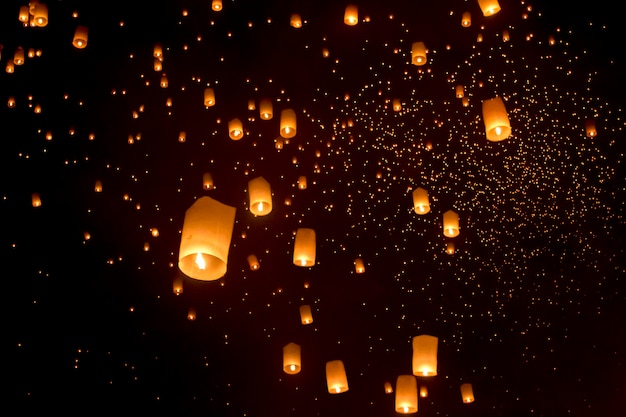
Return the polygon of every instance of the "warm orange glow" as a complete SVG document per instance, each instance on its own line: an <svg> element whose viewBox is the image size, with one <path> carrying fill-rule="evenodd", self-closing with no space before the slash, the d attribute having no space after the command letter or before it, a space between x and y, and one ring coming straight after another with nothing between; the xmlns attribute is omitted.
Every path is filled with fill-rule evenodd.
<svg viewBox="0 0 626 417"><path fill-rule="evenodd" d="M585 122L585 128L586 136L590 138L592 138L596 136L597 135L596 124L594 119L587 119Z"/></svg>
<svg viewBox="0 0 626 417"><path fill-rule="evenodd" d="M463 98L464 96L464 86L460 84L455 87L455 94L457 98Z"/></svg>
<svg viewBox="0 0 626 417"><path fill-rule="evenodd" d="M364 262L362 258L356 258L354 262L355 268L355 272L359 274L364 273L365 271L365 267Z"/></svg>
<svg viewBox="0 0 626 417"><path fill-rule="evenodd" d="M223 6L222 4L222 0L212 0L212 10L217 11L221 11Z"/></svg>
<svg viewBox="0 0 626 417"><path fill-rule="evenodd" d="M301 348L299 344L293 343L289 343L283 347L283 371L288 374L292 375L300 373L301 368Z"/></svg>
<svg viewBox="0 0 626 417"><path fill-rule="evenodd" d="M395 412L403 414L410 414L418 412L418 401L417 380L414 375L399 375L396 382L395 407Z"/></svg>
<svg viewBox="0 0 626 417"><path fill-rule="evenodd" d="M214 188L214 184L213 181L212 174L207 172L203 174L203 189L206 190L210 190Z"/></svg>
<svg viewBox="0 0 626 417"><path fill-rule="evenodd" d="M281 111L280 126L280 136L287 139L292 138L296 135L296 128L297 124L296 119L296 112L292 109L285 109Z"/></svg>
<svg viewBox="0 0 626 417"><path fill-rule="evenodd" d="M298 189L303 190L307 188L307 180L306 176L300 176L297 181Z"/></svg>
<svg viewBox="0 0 626 417"><path fill-rule="evenodd" d="M413 375L420 376L437 376L437 360L438 338L430 335L421 335L413 337L412 342L413 355L412 356L412 367Z"/></svg>
<svg viewBox="0 0 626 417"><path fill-rule="evenodd" d="M236 118L229 121L228 125L229 137L233 140L239 140L244 137L242 136L244 135L243 126L241 120L237 118Z"/></svg>
<svg viewBox="0 0 626 417"><path fill-rule="evenodd" d="M430 206L428 192L426 189L419 187L412 192L413 204L415 213L421 215L430 212Z"/></svg>
<svg viewBox="0 0 626 417"><path fill-rule="evenodd" d="M304 325L311 324L313 321L312 311L310 305L301 305L299 308L301 323Z"/></svg>
<svg viewBox="0 0 626 417"><path fill-rule="evenodd" d="M84 26L78 26L75 31L72 43L73 46L79 49L82 49L86 47L88 42L88 28Z"/></svg>
<svg viewBox="0 0 626 417"><path fill-rule="evenodd" d="M290 25L295 28L301 28L302 26L302 20L300 15L296 13L295 13L291 15L290 20Z"/></svg>
<svg viewBox="0 0 626 417"><path fill-rule="evenodd" d="M273 105L271 99L262 99L259 106L259 111L261 119L265 120L269 120L273 118Z"/></svg>
<svg viewBox="0 0 626 417"><path fill-rule="evenodd" d="M204 104L206 108L211 107L215 105L215 93L213 89L211 88L205 88L204 93Z"/></svg>
<svg viewBox="0 0 626 417"><path fill-rule="evenodd" d="M310 267L315 265L316 253L316 237L315 230L310 228L298 228L296 232L293 254L293 263L298 266L305 267Z"/></svg>
<svg viewBox="0 0 626 417"><path fill-rule="evenodd" d="M340 360L334 360L326 362L326 375L328 392L332 394L342 393L348 391L349 389L345 368L343 362Z"/></svg>
<svg viewBox="0 0 626 417"><path fill-rule="evenodd" d="M497 14L501 9L498 0L478 0L478 3L484 16L491 16Z"/></svg>
<svg viewBox="0 0 626 417"><path fill-rule="evenodd" d="M357 24L358 22L358 7L355 5L348 5L345 10L344 17L344 22L346 25L353 26Z"/></svg>
<svg viewBox="0 0 626 417"><path fill-rule="evenodd" d="M393 387L391 383L389 382L385 382L384 385L384 389L386 394L394 393L393 392Z"/></svg>
<svg viewBox="0 0 626 417"><path fill-rule="evenodd" d="M392 103L393 110L397 112L402 110L402 105L400 99L394 99Z"/></svg>
<svg viewBox="0 0 626 417"><path fill-rule="evenodd" d="M33 207L40 207L42 204L42 202L39 194L37 193L33 193L31 196L31 202Z"/></svg>
<svg viewBox="0 0 626 417"><path fill-rule="evenodd" d="M482 111L487 140L495 142L505 140L511 135L512 131L504 102L501 97L496 97L482 101Z"/></svg>
<svg viewBox="0 0 626 417"><path fill-rule="evenodd" d="M254 271L259 269L260 267L259 261L256 255L252 254L247 257L247 259L250 270L252 270Z"/></svg>
<svg viewBox="0 0 626 417"><path fill-rule="evenodd" d="M452 210L447 210L443 215L443 234L447 237L455 237L459 235L459 217L457 213Z"/></svg>
<svg viewBox="0 0 626 417"><path fill-rule="evenodd" d="M258 177L249 181L248 185L249 203L249 208L251 213L257 216L263 216L269 214L272 210L272 195L270 185L263 177Z"/></svg>
<svg viewBox="0 0 626 417"><path fill-rule="evenodd" d="M470 27L471 25L471 13L468 11L467 11L462 14L462 16L461 23L463 27Z"/></svg>
<svg viewBox="0 0 626 417"><path fill-rule="evenodd" d="M422 386L420 387L419 396L423 398L429 397L428 396L428 390L426 386Z"/></svg>
<svg viewBox="0 0 626 417"><path fill-rule="evenodd" d="M98 193L101 192L102 192L102 182L100 180L96 180L94 188L94 191Z"/></svg>
<svg viewBox="0 0 626 417"><path fill-rule="evenodd" d="M470 403L474 402L474 397L472 385L471 383L462 383L460 387L462 399L463 403Z"/></svg>
<svg viewBox="0 0 626 417"><path fill-rule="evenodd" d="M32 13L33 18L33 22L36 27L43 27L47 26L48 22L48 9L46 5L41 3L36 3L33 8ZM21 11L20 14L21 17Z"/></svg>
<svg viewBox="0 0 626 417"><path fill-rule="evenodd" d="M414 65L421 66L427 63L427 50L423 42L414 42L412 45L412 62Z"/></svg>

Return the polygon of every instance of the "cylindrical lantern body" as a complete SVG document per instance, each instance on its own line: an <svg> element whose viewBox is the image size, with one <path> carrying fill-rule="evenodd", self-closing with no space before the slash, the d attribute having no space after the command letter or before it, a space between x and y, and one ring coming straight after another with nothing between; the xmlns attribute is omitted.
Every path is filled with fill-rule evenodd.
<svg viewBox="0 0 626 417"><path fill-rule="evenodd" d="M471 13L467 11L462 14L462 18L461 23L463 27L467 27L471 26Z"/></svg>
<svg viewBox="0 0 626 417"><path fill-rule="evenodd" d="M457 98L463 98L464 96L464 86L460 84L456 86L455 90L455 94Z"/></svg>
<svg viewBox="0 0 626 417"><path fill-rule="evenodd" d="M426 56L427 52L424 42L414 42L412 45L412 64L419 66L426 64L427 60Z"/></svg>
<svg viewBox="0 0 626 417"><path fill-rule="evenodd" d="M428 390L426 386L422 385L421 387L420 385L419 396L423 398L429 397L428 396Z"/></svg>
<svg viewBox="0 0 626 417"><path fill-rule="evenodd" d="M31 200L33 208L34 207L40 207L42 204L41 200L40 195L39 193L33 193L31 196Z"/></svg>
<svg viewBox="0 0 626 417"><path fill-rule="evenodd" d="M203 174L203 189L208 190L210 190L214 188L214 184L212 176L212 174L207 172Z"/></svg>
<svg viewBox="0 0 626 417"><path fill-rule="evenodd" d="M478 0L478 3L484 16L489 16L493 15L497 13L501 10L498 0Z"/></svg>
<svg viewBox="0 0 626 417"><path fill-rule="evenodd" d="M221 11L222 9L222 0L212 0L212 9L215 11Z"/></svg>
<svg viewBox="0 0 626 417"><path fill-rule="evenodd" d="M504 30L502 33L502 38L504 42L506 42L510 40L510 34L508 30Z"/></svg>
<svg viewBox="0 0 626 417"><path fill-rule="evenodd" d="M248 184L248 188L250 204L250 212L257 216L263 216L269 214L272 210L272 200L270 184L262 177L257 177L257 178L250 180Z"/></svg>
<svg viewBox="0 0 626 417"><path fill-rule="evenodd" d="M38 3L34 5L33 12L33 18L35 26L40 27L45 27L48 23L48 7L44 4Z"/></svg>
<svg viewBox="0 0 626 417"><path fill-rule="evenodd" d="M73 44L73 46L79 49L85 48L87 46L88 38L88 28L84 26L78 26L75 31L72 44Z"/></svg>
<svg viewBox="0 0 626 417"><path fill-rule="evenodd" d="M501 97L496 97L483 101L482 110L486 133L486 138L491 141L501 141L508 138L511 133L511 128L504 102Z"/></svg>
<svg viewBox="0 0 626 417"><path fill-rule="evenodd" d="M447 242L446 247L446 253L450 255L453 255L455 252L455 247L454 242Z"/></svg>
<svg viewBox="0 0 626 417"><path fill-rule="evenodd" d="M402 105L400 99L395 99L392 101L392 105L393 111L401 111L402 109Z"/></svg>
<svg viewBox="0 0 626 417"><path fill-rule="evenodd" d="M187 316L188 321L192 321L196 320L197 316L196 309L192 307L193 308L189 308Z"/></svg>
<svg viewBox="0 0 626 417"><path fill-rule="evenodd" d="M326 363L326 372L327 386L329 393L334 394L342 393L348 391L349 389L347 378L344 365L341 360L333 360Z"/></svg>
<svg viewBox="0 0 626 417"><path fill-rule="evenodd" d="M269 120L273 118L273 105L271 100L269 99L262 99L259 106L259 110L261 119L265 120Z"/></svg>
<svg viewBox="0 0 626 417"><path fill-rule="evenodd" d="M407 414L416 413L418 410L418 401L417 380L414 375L399 375L396 382L395 401L395 411L398 413Z"/></svg>
<svg viewBox="0 0 626 417"><path fill-rule="evenodd" d="M307 180L306 176L300 176L297 181L298 189L299 189L303 190L307 188Z"/></svg>
<svg viewBox="0 0 626 417"><path fill-rule="evenodd" d="M242 138L243 136L243 128L241 120L237 118L231 120L228 124L229 136L232 140L238 140Z"/></svg>
<svg viewBox="0 0 626 417"><path fill-rule="evenodd" d="M462 397L462 401L465 403L470 403L474 402L474 397L472 385L471 383L462 383L460 387Z"/></svg>
<svg viewBox="0 0 626 417"><path fill-rule="evenodd" d="M420 214L427 214L430 210L430 206L428 192L425 188L417 187L412 193L414 209L415 213Z"/></svg>
<svg viewBox="0 0 626 417"><path fill-rule="evenodd" d="M384 385L384 389L386 394L394 393L393 392L393 387L391 383L389 382L385 382Z"/></svg>
<svg viewBox="0 0 626 417"><path fill-rule="evenodd" d="M302 324L310 324L313 322L312 311L310 305L301 305L299 309L301 321Z"/></svg>
<svg viewBox="0 0 626 417"><path fill-rule="evenodd" d="M298 266L307 267L313 266L315 264L316 252L316 235L314 229L308 228L298 228L296 232L293 256L293 263Z"/></svg>
<svg viewBox="0 0 626 417"><path fill-rule="evenodd" d="M24 49L20 46L18 46L15 51L14 53L13 60L14 65L23 65L25 61L25 53Z"/></svg>
<svg viewBox="0 0 626 417"><path fill-rule="evenodd" d="M591 119L587 119L585 122L585 126L586 136L590 138L595 137L597 134L595 120Z"/></svg>
<svg viewBox="0 0 626 417"><path fill-rule="evenodd" d="M257 270L261 267L260 266L257 256L253 254L252 254L247 257L247 259L250 270Z"/></svg>
<svg viewBox="0 0 626 417"><path fill-rule="evenodd" d="M345 10L344 17L344 22L346 25L353 26L357 24L358 22L358 7L355 5L348 5Z"/></svg>
<svg viewBox="0 0 626 417"><path fill-rule="evenodd" d="M365 268L363 259L362 258L358 258L354 261L355 267L355 272L360 274L365 272Z"/></svg>
<svg viewBox="0 0 626 417"><path fill-rule="evenodd" d="M210 281L219 279L226 273L228 256L234 225L236 208L221 203L209 197L205 196L198 199L186 212L182 232L178 264L179 268L185 275L198 280Z"/></svg>
<svg viewBox="0 0 626 417"><path fill-rule="evenodd" d="M301 17L299 14L295 13L291 15L290 20L290 25L295 28L301 28L302 26L302 22Z"/></svg>
<svg viewBox="0 0 626 417"><path fill-rule="evenodd" d="M296 122L296 112L292 109L285 109L281 111L280 128L280 136L286 139L293 138L296 134L297 123Z"/></svg>
<svg viewBox="0 0 626 417"><path fill-rule="evenodd" d="M162 46L160 43L156 43L153 48L153 57L162 60L163 56L163 51Z"/></svg>
<svg viewBox="0 0 626 417"><path fill-rule="evenodd" d="M211 107L215 105L215 93L213 88L205 88L204 93L204 103L205 107Z"/></svg>
<svg viewBox="0 0 626 417"><path fill-rule="evenodd" d="M283 347L283 369L285 373L290 374L296 374L300 372L301 368L301 347L297 344L293 343L289 343Z"/></svg>
<svg viewBox="0 0 626 417"><path fill-rule="evenodd" d="M167 88L168 86L168 79L166 74L162 74L161 78L160 79L160 86L163 88Z"/></svg>
<svg viewBox="0 0 626 417"><path fill-rule="evenodd" d="M412 342L412 347L413 351L412 358L412 370L414 375L421 376L437 376L437 361L438 339L437 337L429 335L421 335L413 337Z"/></svg>
<svg viewBox="0 0 626 417"><path fill-rule="evenodd" d="M181 295L183 292L183 281L181 277L176 277L173 282L173 291L175 295Z"/></svg>
<svg viewBox="0 0 626 417"><path fill-rule="evenodd" d="M459 235L459 217L457 213L452 210L447 210L443 215L443 234L447 237L455 237Z"/></svg>

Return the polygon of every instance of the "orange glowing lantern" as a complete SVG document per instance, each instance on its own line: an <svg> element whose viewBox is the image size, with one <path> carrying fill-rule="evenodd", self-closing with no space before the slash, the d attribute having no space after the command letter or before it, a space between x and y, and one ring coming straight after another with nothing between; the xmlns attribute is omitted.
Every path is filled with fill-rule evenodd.
<svg viewBox="0 0 626 417"><path fill-rule="evenodd" d="M39 193L33 193L31 196L31 203L33 207L40 207L42 204L41 198Z"/></svg>
<svg viewBox="0 0 626 417"><path fill-rule="evenodd" d="M153 57L158 59L161 60L163 59L163 49L161 44L160 43L156 43L153 47Z"/></svg>
<svg viewBox="0 0 626 417"><path fill-rule="evenodd" d="M502 34L502 38L504 42L508 42L510 39L510 34L508 30L503 30Z"/></svg>
<svg viewBox="0 0 626 417"><path fill-rule="evenodd" d="M393 393L393 387L391 383L387 381L387 382L384 383L384 390L386 394L390 394Z"/></svg>
<svg viewBox="0 0 626 417"><path fill-rule="evenodd" d="M24 6L20 6L18 17L18 20L26 26L28 23L30 18L29 7L26 5L22 5Z"/></svg>
<svg viewBox="0 0 626 417"><path fill-rule="evenodd" d="M316 252L316 237L315 230L310 228L298 228L296 232L293 255L293 263L298 266L305 267L310 267L315 264Z"/></svg>
<svg viewBox="0 0 626 417"><path fill-rule="evenodd" d="M304 325L311 324L313 321L312 311L310 305L303 305L299 307L301 322Z"/></svg>
<svg viewBox="0 0 626 417"><path fill-rule="evenodd" d="M88 42L88 28L84 26L78 26L75 31L72 43L73 46L78 49L82 49L86 47Z"/></svg>
<svg viewBox="0 0 626 417"><path fill-rule="evenodd" d="M461 84L460 84L455 87L455 94L457 98L463 98L464 96L464 86Z"/></svg>
<svg viewBox="0 0 626 417"><path fill-rule="evenodd" d="M222 4L222 0L212 0L212 10L217 11L221 11L223 6Z"/></svg>
<svg viewBox="0 0 626 417"><path fill-rule="evenodd" d="M414 42L412 45L412 62L414 65L421 66L427 63L427 50L425 46L424 42Z"/></svg>
<svg viewBox="0 0 626 417"><path fill-rule="evenodd" d="M497 14L501 9L498 0L478 0L478 3L484 16L491 16Z"/></svg>
<svg viewBox="0 0 626 417"><path fill-rule="evenodd" d="M214 188L214 184L212 176L212 174L207 172L203 174L203 189L206 190L210 190Z"/></svg>
<svg viewBox="0 0 626 417"><path fill-rule="evenodd" d="M426 189L419 187L414 189L412 193L413 203L415 213L420 214L427 214L430 210L430 206L428 192Z"/></svg>
<svg viewBox="0 0 626 417"><path fill-rule="evenodd" d="M448 242L447 241L446 248L445 252L450 255L453 255L455 252L455 247L454 242Z"/></svg>
<svg viewBox="0 0 626 417"><path fill-rule="evenodd" d="M94 191L98 193L102 192L103 187L102 186L102 182L100 180L96 180L94 188Z"/></svg>
<svg viewBox="0 0 626 417"><path fill-rule="evenodd" d="M25 53L24 49L20 46L18 46L15 51L14 53L13 60L13 64L19 66L19 65L23 65L25 61Z"/></svg>
<svg viewBox="0 0 626 417"><path fill-rule="evenodd" d="M587 119L585 122L585 128L586 136L590 138L592 138L596 136L597 135L596 124L594 119Z"/></svg>
<svg viewBox="0 0 626 417"><path fill-rule="evenodd" d="M44 4L38 3L34 5L32 13L34 25L37 27L43 27L47 26L48 22L48 7Z"/></svg>
<svg viewBox="0 0 626 417"><path fill-rule="evenodd" d="M161 78L160 79L160 87L163 88L167 88L169 84L168 83L168 79L166 75L167 74L162 74Z"/></svg>
<svg viewBox="0 0 626 417"><path fill-rule="evenodd" d="M403 414L410 414L418 412L418 401L417 380L414 375L399 375L396 382L395 407L395 412Z"/></svg>
<svg viewBox="0 0 626 417"><path fill-rule="evenodd" d="M470 403L474 402L474 397L472 385L471 383L462 383L460 387L462 399L463 403Z"/></svg>
<svg viewBox="0 0 626 417"><path fill-rule="evenodd" d="M256 104L253 98L248 101L248 110L253 111L256 109Z"/></svg>
<svg viewBox="0 0 626 417"><path fill-rule="evenodd" d="M7 101L7 106L10 108L15 108L16 105L16 101L14 96L10 96Z"/></svg>
<svg viewBox="0 0 626 417"><path fill-rule="evenodd" d="M296 134L296 112L292 109L285 109L281 111L280 126L280 136L286 139L293 138Z"/></svg>
<svg viewBox="0 0 626 417"><path fill-rule="evenodd" d="M15 68L14 67L14 63L12 58L7 60L6 67L5 66L6 73L10 73L8 74L14 73Z"/></svg>
<svg viewBox="0 0 626 417"><path fill-rule="evenodd" d="M297 181L297 183L298 189L303 190L307 188L307 180L306 176L300 176Z"/></svg>
<svg viewBox="0 0 626 417"><path fill-rule="evenodd" d="M392 103L392 105L393 111L397 111L395 112L401 111L402 107L402 105L400 99L394 99Z"/></svg>
<svg viewBox="0 0 626 417"><path fill-rule="evenodd" d="M345 10L344 17L344 22L346 25L353 26L357 24L358 22L358 7L355 5L348 5Z"/></svg>
<svg viewBox="0 0 626 417"><path fill-rule="evenodd" d="M298 344L294 343L289 343L283 347L283 371L288 374L298 374L301 369L301 348Z"/></svg>
<svg viewBox="0 0 626 417"><path fill-rule="evenodd" d="M197 317L196 310L196 309L192 307L188 309L187 318L189 321L195 321Z"/></svg>
<svg viewBox="0 0 626 417"><path fill-rule="evenodd" d="M485 127L487 140L492 141L501 141L506 139L510 136L512 131L504 102L501 97L495 97L482 102L482 111Z"/></svg>
<svg viewBox="0 0 626 417"><path fill-rule="evenodd" d="M468 97L464 97L460 100L462 100L462 106L464 107L468 107L469 105L469 101Z"/></svg>
<svg viewBox="0 0 626 417"><path fill-rule="evenodd" d="M228 254L234 226L236 208L221 203L207 196L198 199L186 212L182 232L178 265L180 270L186 275L192 278L205 281L216 280L224 276L227 270Z"/></svg>
<svg viewBox="0 0 626 417"><path fill-rule="evenodd" d="M437 360L438 338L430 335L422 335L413 337L412 342L413 355L412 356L412 367L413 375L427 377L429 376L437 376Z"/></svg>
<svg viewBox="0 0 626 417"><path fill-rule="evenodd" d="M153 68L155 72L159 72L163 70L163 68L162 61L157 58L154 58L153 61Z"/></svg>
<svg viewBox="0 0 626 417"><path fill-rule="evenodd" d="M449 237L455 237L459 235L459 217L457 213L452 210L447 210L443 215L443 232L444 236Z"/></svg>
<svg viewBox="0 0 626 417"><path fill-rule="evenodd" d="M462 14L461 25L464 27L470 27L471 25L471 13L468 11L467 11Z"/></svg>
<svg viewBox="0 0 626 417"><path fill-rule="evenodd" d="M262 177L258 177L249 181L248 187L250 210L251 213L257 216L263 216L269 214L272 210L272 198L270 184Z"/></svg>
<svg viewBox="0 0 626 417"><path fill-rule="evenodd" d="M332 394L336 394L345 392L349 390L347 378L343 361L339 360L334 360L326 362L326 375L328 392Z"/></svg>
<svg viewBox="0 0 626 417"><path fill-rule="evenodd" d="M260 101L259 110L261 119L265 120L269 120L273 118L273 105L271 99L263 99Z"/></svg>
<svg viewBox="0 0 626 417"><path fill-rule="evenodd" d="M419 396L423 398L429 397L428 396L428 390L426 386L420 386Z"/></svg>
<svg viewBox="0 0 626 417"><path fill-rule="evenodd" d="M183 282L182 277L176 277L173 281L173 293L178 296L179 294L180 296L183 292Z"/></svg>
<svg viewBox="0 0 626 417"><path fill-rule="evenodd" d="M290 25L295 28L301 28L302 26L302 20L300 15L296 13L295 13L291 15L290 20Z"/></svg>
<svg viewBox="0 0 626 417"><path fill-rule="evenodd" d="M355 268L355 272L359 274L363 273L365 272L365 268L363 259L361 258L356 258L354 262Z"/></svg>
<svg viewBox="0 0 626 417"><path fill-rule="evenodd" d="M260 264L256 255L252 254L247 257L247 259L250 270L252 270L254 271L259 269L260 268Z"/></svg>
<svg viewBox="0 0 626 417"><path fill-rule="evenodd" d="M205 88L204 93L204 104L206 108L211 107L215 105L215 93L213 89L211 88Z"/></svg>
<svg viewBox="0 0 626 417"><path fill-rule="evenodd" d="M230 120L228 124L229 137L233 140L240 140L243 136L244 135L243 126L241 120L237 118L233 118L235 119Z"/></svg>

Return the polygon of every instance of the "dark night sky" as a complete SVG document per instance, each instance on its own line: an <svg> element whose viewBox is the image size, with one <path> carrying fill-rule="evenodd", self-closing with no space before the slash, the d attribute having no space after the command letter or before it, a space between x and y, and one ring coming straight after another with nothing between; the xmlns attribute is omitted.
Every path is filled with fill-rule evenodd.
<svg viewBox="0 0 626 417"><path fill-rule="evenodd" d="M2 375L10 387L2 392L3 408L25 415L53 411L71 415L92 414L267 417L394 416L394 395L384 392L384 384L411 372L411 338L421 334L438 336L438 376L417 379L430 393L418 403L420 416L626 416L624 242L625 148L623 32L613 2L573 5L564 1L500 1L502 12L484 18L476 1L358 1L360 22L351 28L342 22L346 3L327 1L224 1L223 11L211 11L209 0L147 2L48 0L49 24L42 28L23 26L17 16L25 1L4 1L0 6L0 214L0 254L5 285ZM176 265L185 210L203 195L237 208L226 274L217 281L203 282L184 276ZM504 98L513 133L505 142L486 141L480 102L495 96ZM292 265L294 233L299 226L316 230L316 264L311 268ZM262 175L272 187L273 211L258 218L249 212L247 181ZM350 387L346 394L327 393L324 363L343 359ZM297 113L297 136L277 150L280 110L291 108ZM295 376L282 372L282 347L292 341L302 347L302 371ZM450 240L441 233L442 214L449 209L460 214L460 235ZM418 186L429 190L431 213L416 215L410 193ZM420 67L411 64L411 43L422 40L428 48L428 63ZM70 41L78 24L90 28L87 48L75 49ZM246 136L237 142L228 138L227 125L232 118L242 119ZM10 73L5 70L18 47L36 54ZM257 108L262 98L272 99L275 118L261 121ZM462 404L459 387L463 382L472 383L476 401ZM302 326L298 310L304 303L312 306L314 323ZM154 71L153 46L164 46L163 70ZM205 108L202 100L205 87L215 88L216 106ZM586 119L596 121L597 137L585 137ZM289 26L290 14L298 12L305 23L300 29ZM470 104L465 108L454 94L461 83ZM216 189L203 190L202 177L211 172ZM251 253L259 257L260 269L251 271L246 260ZM472 26L461 27L461 13L471 11ZM173 281L183 278L183 294L174 295ZM364 259L365 273L355 273L354 259ZM308 189L297 189L298 177L307 176ZM30 204L34 192L41 196L41 208ZM402 101L402 111L391 109L394 98ZM188 321L188 310L195 309L198 318ZM444 251L451 240L456 253ZM169 86L158 86L164 74Z"/></svg>

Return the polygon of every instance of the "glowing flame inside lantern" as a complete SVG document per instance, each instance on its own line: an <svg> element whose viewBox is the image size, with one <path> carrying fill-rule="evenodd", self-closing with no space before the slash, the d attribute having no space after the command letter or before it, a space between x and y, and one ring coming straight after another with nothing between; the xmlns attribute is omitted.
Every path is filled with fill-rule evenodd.
<svg viewBox="0 0 626 417"><path fill-rule="evenodd" d="M259 202L257 208L258 211L261 212L264 210L264 207L262 202Z"/></svg>
<svg viewBox="0 0 626 417"><path fill-rule="evenodd" d="M195 261L196 264L200 270L205 270L206 268L206 262L203 257L201 253L197 253Z"/></svg>

